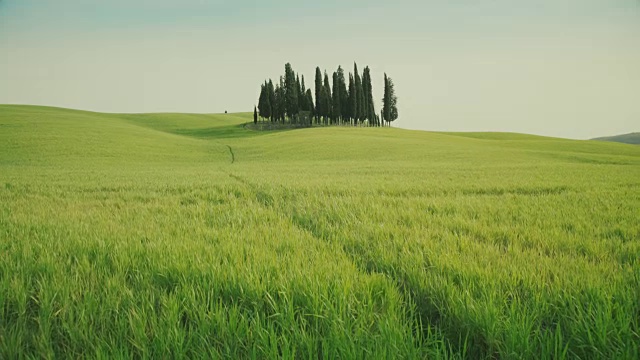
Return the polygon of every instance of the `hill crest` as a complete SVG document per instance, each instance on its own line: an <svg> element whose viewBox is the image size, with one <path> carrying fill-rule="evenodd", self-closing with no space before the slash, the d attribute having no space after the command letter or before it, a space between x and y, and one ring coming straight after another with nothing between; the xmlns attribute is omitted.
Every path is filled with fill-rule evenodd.
<svg viewBox="0 0 640 360"><path fill-rule="evenodd" d="M637 145L640 145L640 132L632 132L634 133L623 134L614 136L604 137L599 137L591 140L600 141L614 142Z"/></svg>

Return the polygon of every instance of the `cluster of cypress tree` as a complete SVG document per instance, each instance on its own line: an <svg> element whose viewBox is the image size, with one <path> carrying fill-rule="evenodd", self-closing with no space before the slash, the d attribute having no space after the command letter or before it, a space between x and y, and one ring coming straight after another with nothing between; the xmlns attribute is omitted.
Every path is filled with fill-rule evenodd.
<svg viewBox="0 0 640 360"><path fill-rule="evenodd" d="M344 71L340 65L333 74L331 86L327 72L321 72L320 68L316 66L315 79L315 103L311 89L306 89L304 77L295 73L288 62L285 66L285 72L275 87L271 78L262 85L258 105L259 116L274 122L308 125L340 125L355 125L381 126L398 118L397 101L392 80L385 73L385 94L383 99L383 108L379 117L375 110L371 77L369 66L365 67L361 77L354 62L354 73L349 73L349 83L348 88Z"/></svg>
<svg viewBox="0 0 640 360"><path fill-rule="evenodd" d="M311 90L306 88L305 83L304 76L301 77L294 72L289 62L285 66L285 75L280 77L279 82L274 86L273 81L270 79L262 85L261 91L258 103L258 110L262 119L268 119L273 122L284 122L288 120L292 123L301 122L300 112L308 114L314 112L314 105Z"/></svg>

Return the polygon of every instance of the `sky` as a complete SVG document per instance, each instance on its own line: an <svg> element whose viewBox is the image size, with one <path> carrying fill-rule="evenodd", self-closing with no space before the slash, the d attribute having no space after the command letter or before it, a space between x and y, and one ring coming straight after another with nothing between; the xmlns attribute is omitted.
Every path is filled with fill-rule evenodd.
<svg viewBox="0 0 640 360"><path fill-rule="evenodd" d="M0 0L0 103L45 105L117 113L160 112L208 113L250 111L257 102L261 83L268 78L278 79L288 61L312 87L316 65L331 75L340 64L347 72L370 66L377 111L381 105L384 72L395 81L400 116L393 126L432 131L507 131L579 139L640 131L640 0L324 0L223 1L219 0Z"/></svg>

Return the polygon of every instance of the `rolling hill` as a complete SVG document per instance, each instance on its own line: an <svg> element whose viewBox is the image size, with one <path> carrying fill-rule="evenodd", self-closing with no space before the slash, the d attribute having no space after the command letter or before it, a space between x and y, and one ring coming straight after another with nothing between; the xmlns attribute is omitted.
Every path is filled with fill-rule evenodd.
<svg viewBox="0 0 640 360"><path fill-rule="evenodd" d="M623 143L636 145L640 144L640 133L628 133L630 134L625 134L621 135L606 137L601 137L592 139L592 140L603 141Z"/></svg>
<svg viewBox="0 0 640 360"><path fill-rule="evenodd" d="M36 357L177 358L639 358L640 328L640 224L637 219L640 202L640 148L616 143L568 140L513 134L470 134L426 132L384 128L333 127L264 132L245 129L253 114L109 114L44 107L0 104L0 358Z"/></svg>

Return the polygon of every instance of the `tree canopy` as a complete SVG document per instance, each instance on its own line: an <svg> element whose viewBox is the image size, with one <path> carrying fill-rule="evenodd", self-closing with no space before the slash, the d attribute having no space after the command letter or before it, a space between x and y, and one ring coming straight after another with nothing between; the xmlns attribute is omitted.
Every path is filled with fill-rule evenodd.
<svg viewBox="0 0 640 360"><path fill-rule="evenodd" d="M397 99L395 92L394 84L392 79L385 73L384 78L384 87L383 108L382 112L383 120L388 124L394 121L398 118Z"/></svg>
<svg viewBox="0 0 640 360"><path fill-rule="evenodd" d="M284 73L276 84L270 79L261 84L261 89L256 110L261 118L268 121L304 125L342 125L365 126L382 126L398 119L397 99L393 82L385 73L384 82L384 94L380 116L375 109L371 71L367 65L360 74L357 64L353 64L353 72L348 73L348 79L341 65L330 76L326 70L322 71L319 66L315 68L315 76L314 91L306 87L304 75L296 73L291 64L287 62Z"/></svg>

